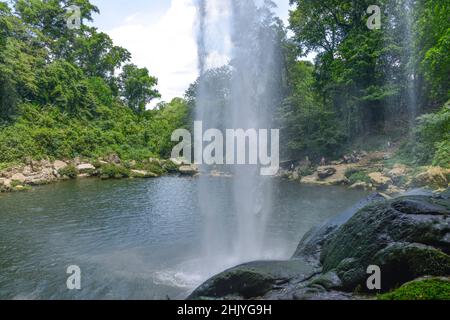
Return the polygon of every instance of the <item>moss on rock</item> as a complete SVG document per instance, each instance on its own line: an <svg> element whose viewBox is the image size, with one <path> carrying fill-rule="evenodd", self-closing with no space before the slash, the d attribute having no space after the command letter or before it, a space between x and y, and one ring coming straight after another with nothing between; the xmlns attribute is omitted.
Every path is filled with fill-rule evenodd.
<svg viewBox="0 0 450 320"><path fill-rule="evenodd" d="M425 278L410 282L405 284L401 287L389 293L377 296L379 300L450 300L450 280L447 278Z"/></svg>

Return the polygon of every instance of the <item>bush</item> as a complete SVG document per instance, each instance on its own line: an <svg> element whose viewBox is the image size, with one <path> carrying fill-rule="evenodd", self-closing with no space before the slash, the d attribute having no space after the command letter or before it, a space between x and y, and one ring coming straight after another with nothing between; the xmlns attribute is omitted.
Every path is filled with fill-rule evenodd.
<svg viewBox="0 0 450 320"><path fill-rule="evenodd" d="M75 179L78 175L78 171L76 167L72 165L69 165L65 167L60 169L59 169L58 173L62 176L63 176L67 177L71 179Z"/></svg>
<svg viewBox="0 0 450 320"><path fill-rule="evenodd" d="M127 178L131 176L130 170L124 167L116 165L108 164L107 165L103 165L100 169L100 175L102 179L114 179Z"/></svg>
<svg viewBox="0 0 450 320"><path fill-rule="evenodd" d="M171 173L178 172L178 166L171 161L165 161L162 166L164 170Z"/></svg>
<svg viewBox="0 0 450 320"><path fill-rule="evenodd" d="M416 134L417 138L416 142L411 144L405 148L404 153L410 152L418 164L423 165L432 165L450 168L450 100L439 112L425 115L419 118L419 123Z"/></svg>
<svg viewBox="0 0 450 320"><path fill-rule="evenodd" d="M166 170L162 165L155 161L152 161L148 163L145 163L142 165L142 169L149 172L159 175L162 175L167 172Z"/></svg>
<svg viewBox="0 0 450 320"><path fill-rule="evenodd" d="M353 184L360 182L370 183L370 178L367 174L367 173L361 170L353 168L346 171L345 175L348 180L349 178L350 183Z"/></svg>

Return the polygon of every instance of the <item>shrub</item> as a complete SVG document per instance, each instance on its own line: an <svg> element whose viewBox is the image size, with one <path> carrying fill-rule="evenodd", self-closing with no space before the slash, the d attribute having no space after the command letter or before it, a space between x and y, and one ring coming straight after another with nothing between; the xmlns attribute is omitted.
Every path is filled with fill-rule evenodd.
<svg viewBox="0 0 450 320"><path fill-rule="evenodd" d="M76 167L72 165L69 165L63 168L59 169L58 173L62 176L69 177L67 178L75 179L78 175L78 171Z"/></svg>
<svg viewBox="0 0 450 320"><path fill-rule="evenodd" d="M124 167L116 165L108 164L107 165L103 165L100 170L100 175L102 179L114 179L127 178L131 176L130 170Z"/></svg>
<svg viewBox="0 0 450 320"><path fill-rule="evenodd" d="M174 172L178 172L178 166L171 161L165 161L162 166L165 171L172 173Z"/></svg>
<svg viewBox="0 0 450 320"><path fill-rule="evenodd" d="M151 161L151 162L143 164L143 169L149 172L151 172L158 175L162 175L167 172L166 171L159 163L155 161Z"/></svg>
<svg viewBox="0 0 450 320"><path fill-rule="evenodd" d="M361 170L354 168L350 169L348 169L345 174L345 175L352 185L353 184L359 182L371 183L370 182L370 178L367 174L367 173Z"/></svg>

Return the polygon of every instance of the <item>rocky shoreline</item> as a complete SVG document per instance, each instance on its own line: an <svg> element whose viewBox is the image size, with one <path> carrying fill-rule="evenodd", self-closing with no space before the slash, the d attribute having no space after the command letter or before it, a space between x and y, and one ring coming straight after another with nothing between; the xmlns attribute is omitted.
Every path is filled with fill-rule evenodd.
<svg viewBox="0 0 450 320"><path fill-rule="evenodd" d="M386 197L395 196L414 188L426 187L436 191L442 191L450 186L450 169L431 166L413 168L401 163L386 165L386 160L392 157L392 152L375 152L369 153L361 152L355 153L351 156L344 157L342 161L335 161L328 164L313 166L309 160L300 161L297 165L286 169L281 168L277 177L309 185L334 186L344 186L351 189L362 189L381 193ZM187 163L181 159L172 159L164 160L152 158L142 161L123 161L115 154L111 154L105 157L94 160L78 158L69 160L38 160L26 159L23 164L12 166L0 171L0 192L10 192L27 190L34 186L44 185L64 180L79 178L97 177L103 179L138 178L153 178L171 174L186 176L195 176L206 173L200 171L198 167ZM212 177L232 177L231 173L221 172L217 167L207 173Z"/></svg>
<svg viewBox="0 0 450 320"><path fill-rule="evenodd" d="M416 167L411 167L401 163L393 163L389 164L389 160L393 157L393 152L378 152L369 153L363 152L356 152L351 156L346 156L342 161L334 161L329 164L325 164L315 167L307 159L288 169L281 169L279 176L287 179L305 184L329 186L332 185L340 185L345 186L351 189L361 189L383 193L390 196L398 195L414 188L426 187L438 191L442 191L450 186L450 169L432 166Z"/></svg>
<svg viewBox="0 0 450 320"><path fill-rule="evenodd" d="M122 161L115 153L108 156L95 160L78 158L70 160L38 160L27 159L23 164L10 167L0 171L0 192L12 192L29 190L31 187L43 185L71 179L96 177L102 179L145 178L154 178L170 174L176 174L186 176L196 176L199 172L196 166L187 164L180 160L176 159L163 160L151 158L141 162L131 161Z"/></svg>
<svg viewBox="0 0 450 320"><path fill-rule="evenodd" d="M189 298L193 300L211 299L328 300L370 299L399 296L395 292L386 296L378 295L396 289L403 293L400 297L443 299L450 299L449 291L450 287L450 190L440 194L434 194L424 191L413 192L388 200L378 194L370 196L339 216L312 230L304 236L290 261L260 261L244 264L228 270L210 279L193 292ZM374 265L381 269L381 290L370 291L367 285L368 267ZM419 297L415 297L413 292L407 290L412 287L419 288Z"/></svg>

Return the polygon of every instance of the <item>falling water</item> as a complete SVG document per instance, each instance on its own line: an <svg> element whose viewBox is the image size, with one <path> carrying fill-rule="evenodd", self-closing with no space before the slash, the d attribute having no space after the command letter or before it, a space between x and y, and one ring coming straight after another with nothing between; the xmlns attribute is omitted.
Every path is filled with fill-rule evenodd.
<svg viewBox="0 0 450 320"><path fill-rule="evenodd" d="M413 139L415 139L414 132L414 128L416 123L416 119L419 111L418 108L416 81L416 67L414 55L414 41L415 43L413 26L414 22L414 0L405 0L403 4L405 21L405 33L404 37L405 41L405 53L406 51L405 59L408 64L406 70L406 76L408 80L407 85L407 97L406 101L408 109L411 133Z"/></svg>
<svg viewBox="0 0 450 320"><path fill-rule="evenodd" d="M278 63L275 32L270 27L272 15L269 1L258 3L252 0L198 0L199 22L198 38L200 79L197 90L196 120L203 121L204 130L212 128L241 129L271 129L273 104L277 101L277 91L273 81L277 80L276 74L281 69ZM258 259L275 258L264 244L264 237L266 229L266 221L271 208L270 178L265 178L259 175L258 167L249 165L237 165L225 169L232 173L233 181L231 189L232 201L228 205L230 212L218 212L218 202L222 197L216 194L210 177L204 175L200 178L199 193L202 213L205 217L205 250L207 262L204 267L214 271L239 263ZM209 70L229 64L232 71L227 93L225 110L219 110L211 106L210 84L204 76ZM222 227L224 216L234 214L236 227L234 234L225 234Z"/></svg>

